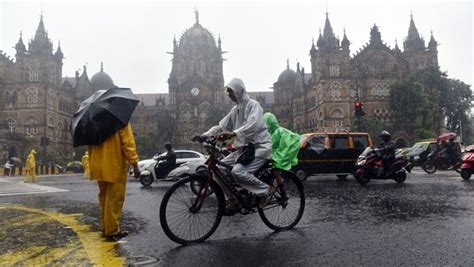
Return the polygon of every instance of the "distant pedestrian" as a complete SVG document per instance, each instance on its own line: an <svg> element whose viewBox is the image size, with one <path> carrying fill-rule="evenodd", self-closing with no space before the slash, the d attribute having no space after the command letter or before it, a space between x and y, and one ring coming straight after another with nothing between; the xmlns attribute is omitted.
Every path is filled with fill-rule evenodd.
<svg viewBox="0 0 474 267"><path fill-rule="evenodd" d="M125 197L126 184L128 164L133 166L134 175L137 179L140 174L137 163L138 159L134 137L130 123L129 122L126 126L106 139L104 142L98 145L89 145L89 163L91 180L97 180L99 187L99 199L101 211L101 219L103 235L110 241L116 241L128 235L128 232L120 230L120 219Z"/></svg>
<svg viewBox="0 0 474 267"><path fill-rule="evenodd" d="M9 176L8 177L10 176L12 172L11 171L14 166L14 165L9 162L9 160L7 160L4 166L5 172L5 176Z"/></svg>
<svg viewBox="0 0 474 267"><path fill-rule="evenodd" d="M84 174L83 175L85 179L90 178L89 160L89 155L87 150L82 158L82 162Z"/></svg>
<svg viewBox="0 0 474 267"><path fill-rule="evenodd" d="M37 153L36 152L33 148L27 157L26 161L24 182L26 183L30 182L30 178L31 178L31 182L35 182L37 181L36 174L36 161L35 157Z"/></svg>

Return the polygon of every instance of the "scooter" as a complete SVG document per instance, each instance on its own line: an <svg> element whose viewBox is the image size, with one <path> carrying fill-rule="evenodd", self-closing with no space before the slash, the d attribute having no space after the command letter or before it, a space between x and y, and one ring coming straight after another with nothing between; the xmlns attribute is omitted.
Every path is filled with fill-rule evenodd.
<svg viewBox="0 0 474 267"><path fill-rule="evenodd" d="M358 158L356 165L356 169L354 173L354 176L358 182L362 185L366 184L372 179L391 179L395 180L399 185L405 182L407 176L407 172L411 172L411 164L402 156L396 157L392 163L391 170L385 173L383 170L383 162L377 150L369 147L364 150L364 151Z"/></svg>
<svg viewBox="0 0 474 267"><path fill-rule="evenodd" d="M172 178L168 178L170 173L177 168L175 168L171 169L166 166L167 164L166 160L156 160L156 161L150 164L146 167L144 171L141 172L140 177L140 183L144 186L150 186L153 182L155 180L173 180ZM184 164L183 163L178 165L176 166L178 167Z"/></svg>
<svg viewBox="0 0 474 267"><path fill-rule="evenodd" d="M462 178L467 181L468 180L469 180L471 176L474 172L474 146L469 146L466 150L462 158L462 163L460 169L461 169L460 173Z"/></svg>
<svg viewBox="0 0 474 267"><path fill-rule="evenodd" d="M426 173L431 174L435 173L438 170L454 170L459 173L461 172L460 165L461 167L461 162L459 161L453 165L453 164L448 161L447 156L437 152L431 152L428 156L424 164L423 162L422 168Z"/></svg>

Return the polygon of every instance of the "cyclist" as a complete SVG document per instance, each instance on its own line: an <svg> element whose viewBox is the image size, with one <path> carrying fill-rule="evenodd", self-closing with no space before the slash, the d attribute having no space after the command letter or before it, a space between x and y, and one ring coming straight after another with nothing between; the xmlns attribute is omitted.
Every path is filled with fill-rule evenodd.
<svg viewBox="0 0 474 267"><path fill-rule="evenodd" d="M274 189L258 179L253 174L265 164L272 156L272 146L269 133L263 119L263 109L257 101L250 98L246 91L245 86L242 80L234 77L225 87L226 94L236 104L229 113L220 121L218 125L213 127L203 134L203 136L217 136L221 140L226 140L234 138L234 145L237 151L233 152L224 158L222 162L232 167L231 173L236 182L248 191L260 198L259 203L262 207L268 202L267 197ZM237 209L237 201L231 197L233 195L223 186L225 195L229 198L227 209ZM197 140L199 137L194 135L193 140Z"/></svg>

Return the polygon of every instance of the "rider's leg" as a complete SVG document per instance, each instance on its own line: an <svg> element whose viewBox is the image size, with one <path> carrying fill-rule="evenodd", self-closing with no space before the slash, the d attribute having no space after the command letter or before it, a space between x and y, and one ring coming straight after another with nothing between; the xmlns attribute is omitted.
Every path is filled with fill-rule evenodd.
<svg viewBox="0 0 474 267"><path fill-rule="evenodd" d="M224 186L222 182L218 179L215 179L215 181L220 187L223 191L226 199L233 199L234 197L233 195L226 186ZM235 164L235 152L230 154L220 161L223 162L225 164L233 167ZM220 168L221 172L225 174L231 172L224 167L220 167L219 165L219 170ZM233 177L228 177L231 178Z"/></svg>
<svg viewBox="0 0 474 267"><path fill-rule="evenodd" d="M265 183L256 178L253 174L255 172L263 166L268 160L260 157L256 157L253 161L245 166L239 163L234 166L231 173L236 180L239 184L250 192L254 193L258 196L265 196L269 191L269 186Z"/></svg>

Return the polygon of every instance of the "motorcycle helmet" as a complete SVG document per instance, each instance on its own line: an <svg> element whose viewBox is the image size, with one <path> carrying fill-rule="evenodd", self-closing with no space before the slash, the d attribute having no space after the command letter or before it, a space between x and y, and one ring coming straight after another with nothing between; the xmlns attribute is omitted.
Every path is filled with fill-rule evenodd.
<svg viewBox="0 0 474 267"><path fill-rule="evenodd" d="M167 150L171 150L172 148L172 144L170 142L166 142L165 145L164 145Z"/></svg>
<svg viewBox="0 0 474 267"><path fill-rule="evenodd" d="M385 142L387 142L391 139L391 135L388 131L384 130L380 133L379 137Z"/></svg>

